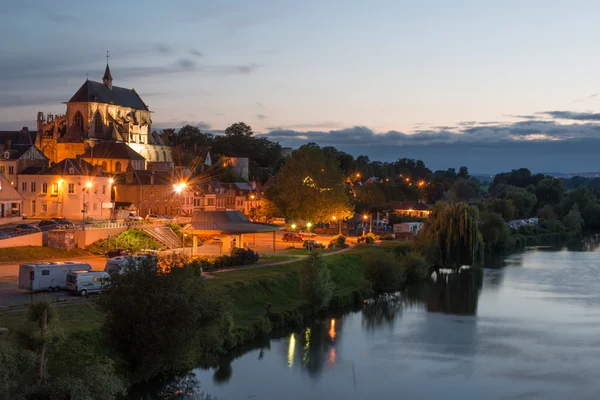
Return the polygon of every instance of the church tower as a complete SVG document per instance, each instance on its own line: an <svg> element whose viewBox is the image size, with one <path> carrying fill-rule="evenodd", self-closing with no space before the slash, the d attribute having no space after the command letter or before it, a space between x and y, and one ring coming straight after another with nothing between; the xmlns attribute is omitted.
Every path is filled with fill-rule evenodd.
<svg viewBox="0 0 600 400"><path fill-rule="evenodd" d="M111 74L108 62L108 54L107 57L107 63L105 71L103 78L103 84L112 90L112 83L113 79Z"/></svg>

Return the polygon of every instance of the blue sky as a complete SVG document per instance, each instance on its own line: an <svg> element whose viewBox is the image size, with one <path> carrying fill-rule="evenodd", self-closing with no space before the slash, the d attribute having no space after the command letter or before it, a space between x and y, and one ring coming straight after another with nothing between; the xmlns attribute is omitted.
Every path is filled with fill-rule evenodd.
<svg viewBox="0 0 600 400"><path fill-rule="evenodd" d="M115 85L135 88L154 112L153 119L155 128L176 127L189 123L210 130L219 131L240 120L286 145L297 146L311 139L325 145L332 144L356 155L365 153L374 159L392 160L399 157L420 157L435 169L468 164L474 171L491 172L524 166L535 170L575 172L598 170L595 154L589 150L598 144L600 55L595 46L600 33L600 3L592 1L386 1L325 0L321 1L105 1L99 2L22 0L5 4L0 11L0 130L34 126L36 111L61 113L63 105L84 81L88 72L91 80L100 80L105 64L105 51L110 49L110 63Z"/></svg>

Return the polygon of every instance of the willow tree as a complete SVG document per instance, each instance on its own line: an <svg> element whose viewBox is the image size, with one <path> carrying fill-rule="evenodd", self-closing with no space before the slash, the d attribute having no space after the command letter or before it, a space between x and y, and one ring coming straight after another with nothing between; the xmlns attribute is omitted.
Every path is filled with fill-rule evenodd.
<svg viewBox="0 0 600 400"><path fill-rule="evenodd" d="M310 143L299 148L288 157L276 177L276 183L270 187L265 194L268 200L273 202L284 216L291 220L302 220L314 223L331 221L335 217L339 220L351 217L354 211L344 185L344 176L335 157L326 154L315 143Z"/></svg>
<svg viewBox="0 0 600 400"><path fill-rule="evenodd" d="M463 265L479 265L483 260L483 242L481 233L479 229L479 212L477 208L462 202L451 203L443 202L438 202L434 206L423 231L424 239L430 243L433 254L434 263L439 267L452 267L457 268Z"/></svg>

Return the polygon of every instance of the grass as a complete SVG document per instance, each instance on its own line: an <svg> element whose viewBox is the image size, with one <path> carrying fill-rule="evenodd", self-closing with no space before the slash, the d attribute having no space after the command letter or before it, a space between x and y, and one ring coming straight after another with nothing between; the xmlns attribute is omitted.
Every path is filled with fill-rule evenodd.
<svg viewBox="0 0 600 400"><path fill-rule="evenodd" d="M22 247L0 248L0 262L17 262L40 261L48 261L60 259L67 259L89 255L89 253L80 249L76 249L69 251L63 249L41 246L24 246Z"/></svg>
<svg viewBox="0 0 600 400"><path fill-rule="evenodd" d="M59 322L61 327L65 332L72 333L81 333L99 331L102 321L102 316L98 311L93 304L76 304L60 306L56 307ZM24 312L4 313L0 314L0 326L8 328L13 333L24 321L26 312Z"/></svg>

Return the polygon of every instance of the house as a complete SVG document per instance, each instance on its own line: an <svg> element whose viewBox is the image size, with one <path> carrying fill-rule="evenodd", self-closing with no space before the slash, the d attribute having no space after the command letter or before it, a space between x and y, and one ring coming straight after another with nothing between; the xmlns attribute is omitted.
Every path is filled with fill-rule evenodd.
<svg viewBox="0 0 600 400"><path fill-rule="evenodd" d="M424 225L424 223L420 222L409 222L405 223L393 224L393 233L397 235L400 234L410 234L414 235L418 234Z"/></svg>
<svg viewBox="0 0 600 400"><path fill-rule="evenodd" d="M95 166L100 167L103 172L113 174L125 173L130 164L135 170L142 170L146 169L146 159L134 150L124 142L106 141L99 141L87 147L82 156L84 160Z"/></svg>
<svg viewBox="0 0 600 400"><path fill-rule="evenodd" d="M414 202L406 201L400 202L391 202L388 206L388 208L398 215L414 217L421 218L426 218L430 215L431 211L431 207L427 204L421 201Z"/></svg>
<svg viewBox="0 0 600 400"><path fill-rule="evenodd" d="M0 131L0 174L4 175L13 186L17 188L17 174L29 166L46 167L49 161L38 148L33 145L35 139L32 138L28 128L24 127L19 131Z"/></svg>
<svg viewBox="0 0 600 400"><path fill-rule="evenodd" d="M194 190L188 185L179 186L181 180L170 171L159 171L137 170L129 166L125 174L115 177L115 189L114 198L116 203L131 203L137 207L142 218L149 214L155 214L169 216L191 217L194 206Z"/></svg>
<svg viewBox="0 0 600 400"><path fill-rule="evenodd" d="M197 185L194 196L194 209L206 211L229 211L236 210L241 212L246 215L250 215L254 209L258 208L260 204L261 196L260 192L251 184L244 182L225 183L212 182L201 185Z"/></svg>
<svg viewBox="0 0 600 400"><path fill-rule="evenodd" d="M23 213L32 217L64 217L72 219L102 219L109 218L111 212L105 208L107 204L111 204L112 178L80 157L76 158L68 158L47 168L35 167L29 167L18 173L18 191L23 199Z"/></svg>
<svg viewBox="0 0 600 400"><path fill-rule="evenodd" d="M0 224L18 221L22 219L23 198L11 184L5 176L0 175Z"/></svg>

